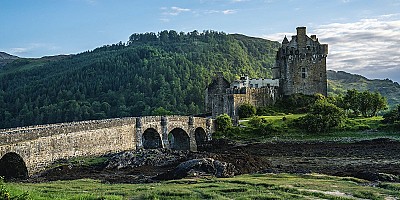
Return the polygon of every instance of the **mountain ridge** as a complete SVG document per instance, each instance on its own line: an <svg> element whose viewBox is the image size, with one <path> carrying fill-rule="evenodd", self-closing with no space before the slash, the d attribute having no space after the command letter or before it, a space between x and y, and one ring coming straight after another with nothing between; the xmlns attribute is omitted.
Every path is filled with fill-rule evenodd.
<svg viewBox="0 0 400 200"><path fill-rule="evenodd" d="M339 71L329 70L327 71L328 83L328 95L334 95L345 94L346 90L355 89L361 91L367 90L373 92L378 92L385 97L386 97L389 105L389 107L393 107L398 104L400 104L400 86L398 82L395 82L389 79L369 79L361 75L356 74L352 74L344 71Z"/></svg>
<svg viewBox="0 0 400 200"><path fill-rule="evenodd" d="M0 67L4 66L9 63L10 63L15 60L20 58L17 56L12 55L5 52L1 52L0 50Z"/></svg>

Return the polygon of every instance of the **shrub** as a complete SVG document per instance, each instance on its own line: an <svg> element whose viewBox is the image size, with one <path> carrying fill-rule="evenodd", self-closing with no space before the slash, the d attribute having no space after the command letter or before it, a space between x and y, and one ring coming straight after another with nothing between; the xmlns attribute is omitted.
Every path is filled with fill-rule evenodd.
<svg viewBox="0 0 400 200"><path fill-rule="evenodd" d="M277 112L271 107L266 106L262 107L258 107L256 113L256 114L260 116L264 115L273 116L277 114Z"/></svg>
<svg viewBox="0 0 400 200"><path fill-rule="evenodd" d="M250 126L254 128L254 132L256 132L262 134L262 135L269 134L273 133L282 132L281 127L276 125L271 122L267 121L267 120L260 117L255 116L250 119L248 123L249 123Z"/></svg>
<svg viewBox="0 0 400 200"><path fill-rule="evenodd" d="M251 118L248 123L252 126L252 127L257 128L261 127L263 123L262 121L263 119L261 117L255 116Z"/></svg>
<svg viewBox="0 0 400 200"><path fill-rule="evenodd" d="M238 112L239 118L246 118L254 116L256 114L256 110L255 106L254 106L250 104L246 103L247 104L243 104L238 107Z"/></svg>
<svg viewBox="0 0 400 200"><path fill-rule="evenodd" d="M394 109L383 115L384 121L383 119L383 123L392 124L396 122L396 121L400 121L400 105L396 105L398 106Z"/></svg>
<svg viewBox="0 0 400 200"><path fill-rule="evenodd" d="M324 100L317 100L313 105L310 112L305 117L301 117L294 121L295 126L302 129L306 130L310 132L326 132L337 126L341 125L346 118L343 110L335 105Z"/></svg>
<svg viewBox="0 0 400 200"><path fill-rule="evenodd" d="M226 114L222 114L218 116L217 115L216 122L216 129L217 131L221 131L223 132L227 130L232 127L232 120L230 116Z"/></svg>
<svg viewBox="0 0 400 200"><path fill-rule="evenodd" d="M309 111L311 106L319 99L324 99L326 98L322 95L318 94L313 96L301 94L294 94L279 100L276 102L276 106L283 108L284 112L301 113L305 113Z"/></svg>

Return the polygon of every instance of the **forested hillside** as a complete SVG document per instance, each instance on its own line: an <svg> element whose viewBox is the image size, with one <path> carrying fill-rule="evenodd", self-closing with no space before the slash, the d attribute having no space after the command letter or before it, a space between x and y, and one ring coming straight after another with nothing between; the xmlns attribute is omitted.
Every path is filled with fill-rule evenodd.
<svg viewBox="0 0 400 200"><path fill-rule="evenodd" d="M0 128L83 120L158 114L198 114L203 112L204 104L204 90L216 71L222 71L230 81L240 74L248 74L252 77L269 77L279 43L257 38L252 38L241 35L230 35L214 31L179 33L172 31L163 31L158 33L132 34L126 44L122 43L104 46L93 50L76 55L47 57L39 59L26 59L20 58L6 65L0 69Z"/></svg>
<svg viewBox="0 0 400 200"><path fill-rule="evenodd" d="M75 55L45 57L37 59L31 59L21 58L0 52L0 128L84 120L145 115L178 114L199 114L204 112L204 91L215 72L222 71L225 77L230 81L242 74L247 74L251 77L271 77L271 67L274 63L275 55L279 43L263 39L212 31L181 33L173 31L163 31L158 33L132 34L127 42L109 45ZM390 105L400 104L400 85L389 80L369 80L364 77L343 72L328 71L329 87L329 95L343 93L348 89L378 91L388 99Z"/></svg>
<svg viewBox="0 0 400 200"><path fill-rule="evenodd" d="M328 82L328 95L333 95L344 94L347 90L351 89L355 89L361 91L367 90L373 92L378 92L387 99L390 108L394 108L396 104L400 104L400 87L399 83L393 81L388 79L381 80L377 79L370 80L360 75L347 73L347 72L340 71L336 72L337 71L327 70Z"/></svg>

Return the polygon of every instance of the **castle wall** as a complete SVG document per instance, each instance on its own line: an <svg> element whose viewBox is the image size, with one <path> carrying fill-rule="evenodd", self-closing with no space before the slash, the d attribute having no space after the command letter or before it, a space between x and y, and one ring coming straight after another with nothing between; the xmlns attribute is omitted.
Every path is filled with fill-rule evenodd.
<svg viewBox="0 0 400 200"><path fill-rule="evenodd" d="M232 109L227 113L233 118L235 118L238 114L238 109L240 105L246 104L250 104L256 107L261 107L271 105L273 105L276 101L278 97L278 87L263 87L261 88L245 88L237 89L231 88L233 89L228 90L228 92L232 99L230 103L233 106L229 109Z"/></svg>

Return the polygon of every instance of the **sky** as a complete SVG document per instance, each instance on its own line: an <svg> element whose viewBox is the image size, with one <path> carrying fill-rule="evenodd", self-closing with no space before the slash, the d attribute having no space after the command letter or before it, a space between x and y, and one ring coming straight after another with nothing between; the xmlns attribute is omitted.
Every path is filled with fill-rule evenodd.
<svg viewBox="0 0 400 200"><path fill-rule="evenodd" d="M382 79L387 78L400 83L400 0L0 0L0 51L23 57L38 57L62 54L74 54L93 49L104 45L127 41L132 33L157 32L164 30L174 30L187 32L209 30L222 31L226 33L237 33L281 42L285 34L289 37L296 34L296 27L307 26L307 35L316 34L320 42L329 44L329 54L327 60L327 68L333 70L339 70L362 75L372 79L377 78Z"/></svg>

